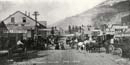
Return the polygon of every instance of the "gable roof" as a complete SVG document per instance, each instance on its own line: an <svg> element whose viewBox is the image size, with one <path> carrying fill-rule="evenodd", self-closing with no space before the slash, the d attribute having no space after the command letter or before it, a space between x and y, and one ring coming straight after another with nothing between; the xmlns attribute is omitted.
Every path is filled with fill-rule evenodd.
<svg viewBox="0 0 130 65"><path fill-rule="evenodd" d="M122 24L112 24L112 26L122 26Z"/></svg>
<svg viewBox="0 0 130 65"><path fill-rule="evenodd" d="M20 13L27 17L35 22L36 22L35 20L29 16L28 16L22 12L20 11L16 11L16 12L12 14L3 20L4 22L6 20L17 13ZM44 25L40 23L37 21L38 25L39 23L42 27L46 28L46 25Z"/></svg>

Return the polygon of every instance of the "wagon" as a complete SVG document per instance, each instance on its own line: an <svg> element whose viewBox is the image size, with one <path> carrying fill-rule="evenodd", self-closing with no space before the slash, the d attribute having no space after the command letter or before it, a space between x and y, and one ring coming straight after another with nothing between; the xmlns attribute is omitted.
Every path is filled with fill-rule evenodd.
<svg viewBox="0 0 130 65"><path fill-rule="evenodd" d="M27 51L26 53L26 49L22 48L18 48L17 47L9 49L8 56L8 58L13 60L14 61L22 61L22 60L27 58L28 56Z"/></svg>
<svg viewBox="0 0 130 65"><path fill-rule="evenodd" d="M110 43L110 41L114 36L115 35L105 34L103 35L97 36L96 40L96 44L97 43L99 48L105 48L106 49L106 53L110 53L114 50L113 47L114 47L113 44ZM99 51L100 53L100 50Z"/></svg>
<svg viewBox="0 0 130 65"><path fill-rule="evenodd" d="M107 34L106 35L98 36L98 38L96 39L98 39L97 43L100 44L100 47L104 47L106 49L106 53L108 53L116 55L122 56L122 46L124 45L120 44L122 42L118 43L117 42L117 41L114 36L115 35ZM112 43L114 44L110 43L111 39L115 39L112 41L115 43ZM118 42L119 42L119 41L118 40Z"/></svg>

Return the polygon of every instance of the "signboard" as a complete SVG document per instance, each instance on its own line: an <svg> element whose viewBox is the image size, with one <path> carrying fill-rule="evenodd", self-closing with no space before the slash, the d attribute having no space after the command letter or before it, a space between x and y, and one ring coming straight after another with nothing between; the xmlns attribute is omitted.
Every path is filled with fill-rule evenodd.
<svg viewBox="0 0 130 65"><path fill-rule="evenodd" d="M116 34L118 35L113 35L116 37L130 37L130 34Z"/></svg>
<svg viewBox="0 0 130 65"><path fill-rule="evenodd" d="M113 28L118 29L127 29L129 27L127 26L113 26Z"/></svg>
<svg viewBox="0 0 130 65"><path fill-rule="evenodd" d="M27 30L10 30L6 33L27 33Z"/></svg>

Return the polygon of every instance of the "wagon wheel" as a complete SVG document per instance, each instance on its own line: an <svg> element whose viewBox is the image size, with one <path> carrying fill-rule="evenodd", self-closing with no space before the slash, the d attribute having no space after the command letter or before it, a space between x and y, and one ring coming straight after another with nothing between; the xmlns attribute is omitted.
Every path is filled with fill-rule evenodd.
<svg viewBox="0 0 130 65"><path fill-rule="evenodd" d="M122 52L123 52L121 48L116 48L116 51L115 49L114 54L119 55L117 56L122 56Z"/></svg>
<svg viewBox="0 0 130 65"><path fill-rule="evenodd" d="M105 53L106 52L106 48L105 47L101 47L99 51L101 54L101 52Z"/></svg>
<svg viewBox="0 0 130 65"><path fill-rule="evenodd" d="M112 45L109 45L108 49L109 53L113 54L113 53L115 49L116 48Z"/></svg>

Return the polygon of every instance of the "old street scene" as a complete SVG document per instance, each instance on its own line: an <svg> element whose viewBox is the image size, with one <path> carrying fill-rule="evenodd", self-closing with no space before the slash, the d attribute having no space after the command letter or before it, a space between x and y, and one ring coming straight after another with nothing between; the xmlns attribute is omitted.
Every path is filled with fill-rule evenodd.
<svg viewBox="0 0 130 65"><path fill-rule="evenodd" d="M0 55L0 65L130 65L130 0L92 0L94 1L86 0L4 0L0 0Z"/></svg>

